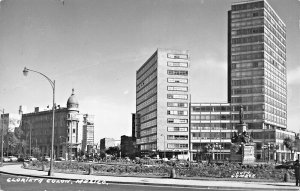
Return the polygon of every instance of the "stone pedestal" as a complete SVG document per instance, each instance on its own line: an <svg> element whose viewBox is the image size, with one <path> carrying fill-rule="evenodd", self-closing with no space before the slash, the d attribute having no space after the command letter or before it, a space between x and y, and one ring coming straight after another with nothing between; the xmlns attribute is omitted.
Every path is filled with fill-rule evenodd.
<svg viewBox="0 0 300 191"><path fill-rule="evenodd" d="M253 143L248 143L243 145L242 146L242 164L253 164L255 161L255 144Z"/></svg>

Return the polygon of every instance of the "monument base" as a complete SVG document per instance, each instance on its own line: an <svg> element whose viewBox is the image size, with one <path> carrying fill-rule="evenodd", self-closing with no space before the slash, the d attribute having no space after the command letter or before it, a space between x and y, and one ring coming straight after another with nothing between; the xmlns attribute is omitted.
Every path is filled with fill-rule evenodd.
<svg viewBox="0 0 300 191"><path fill-rule="evenodd" d="M235 162L245 164L253 164L255 161L255 144L253 143L248 143L246 144L240 144L242 145L236 144L232 144L231 149L230 156L230 160L231 162Z"/></svg>

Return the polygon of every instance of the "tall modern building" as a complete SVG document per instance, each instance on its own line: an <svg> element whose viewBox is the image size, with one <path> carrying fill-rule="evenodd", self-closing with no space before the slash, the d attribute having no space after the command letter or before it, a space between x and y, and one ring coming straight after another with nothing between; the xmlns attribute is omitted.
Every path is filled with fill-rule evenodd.
<svg viewBox="0 0 300 191"><path fill-rule="evenodd" d="M279 129L284 130L287 126L287 88L286 65L286 27L284 23L268 3L266 0L254 0L232 4L231 9L228 13L228 100L236 110L240 105L244 105L245 115L245 121L248 125L248 129Z"/></svg>
<svg viewBox="0 0 300 191"><path fill-rule="evenodd" d="M190 83L189 78L189 70L190 68L189 55L188 51L182 50L175 50L159 49L136 71L136 143L140 151L146 153L150 151L158 152L162 156L163 154L168 155L179 153L188 152L189 122Z"/></svg>

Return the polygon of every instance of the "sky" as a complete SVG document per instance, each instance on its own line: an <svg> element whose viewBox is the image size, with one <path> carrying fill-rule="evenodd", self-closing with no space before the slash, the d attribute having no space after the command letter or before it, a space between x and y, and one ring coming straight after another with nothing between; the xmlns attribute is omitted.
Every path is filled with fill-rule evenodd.
<svg viewBox="0 0 300 191"><path fill-rule="evenodd" d="M227 13L232 3L239 0L0 0L0 109L4 108L7 113L17 113L20 105L26 106L28 112L33 112L35 107L44 108L48 105L52 106L52 90L50 84L43 77L30 72L25 78L22 73L24 67L41 72L56 82L56 104L65 107L73 87L79 103L80 112L95 115L95 143L105 136L120 139L121 135L131 135L131 113L135 113L135 86L136 70L159 48L178 49L189 50L191 57L191 86L192 102L227 102ZM286 24L287 28L287 63L288 85L288 129L299 133L300 89L300 0L268 0L269 3Z"/></svg>

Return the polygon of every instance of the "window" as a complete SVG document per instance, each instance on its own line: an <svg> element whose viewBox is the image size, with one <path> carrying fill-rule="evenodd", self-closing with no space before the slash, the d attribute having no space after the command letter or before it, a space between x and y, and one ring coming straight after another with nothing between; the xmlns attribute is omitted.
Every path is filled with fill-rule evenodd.
<svg viewBox="0 0 300 191"><path fill-rule="evenodd" d="M172 118L168 118L167 121L167 123L172 123L183 124L187 124L188 123L188 119L178 119L174 118L176 119Z"/></svg>
<svg viewBox="0 0 300 191"><path fill-rule="evenodd" d="M176 59L188 59L188 55L186 54L167 54L168 59L169 58Z"/></svg>
<svg viewBox="0 0 300 191"><path fill-rule="evenodd" d="M167 106L170 107L184 107L184 108L188 107L188 103L182 102L184 103L176 102L167 102Z"/></svg>
<svg viewBox="0 0 300 191"><path fill-rule="evenodd" d="M169 127L168 126L167 131L172 132L187 132L188 130L188 128L186 127Z"/></svg>
<svg viewBox="0 0 300 191"><path fill-rule="evenodd" d="M168 135L167 138L169 140L187 140L188 139L188 135Z"/></svg>
<svg viewBox="0 0 300 191"><path fill-rule="evenodd" d="M183 83L187 84L188 83L188 79L182 78L169 78L168 77L167 82L172 83Z"/></svg>
<svg viewBox="0 0 300 191"><path fill-rule="evenodd" d="M167 98L170 99L182 99L187 100L188 99L188 95L182 94L167 94Z"/></svg>
<svg viewBox="0 0 300 191"><path fill-rule="evenodd" d="M188 148L188 144L182 144L170 143L172 144L167 144L167 147L171 149L178 149L182 148L183 150L183 148L187 149Z"/></svg>
<svg viewBox="0 0 300 191"><path fill-rule="evenodd" d="M187 76L188 75L188 71L182 70L167 70L167 74L170 75L178 75Z"/></svg>
<svg viewBox="0 0 300 191"><path fill-rule="evenodd" d="M181 91L185 92L188 91L188 87L184 86L168 86L167 89L169 91Z"/></svg>
<svg viewBox="0 0 300 191"><path fill-rule="evenodd" d="M183 67L187 68L188 67L188 63L186 62L168 62L167 65L171 67Z"/></svg>
<svg viewBox="0 0 300 191"><path fill-rule="evenodd" d="M168 110L167 113L168 115L172 115L187 116L188 115L188 111L176 110Z"/></svg>

